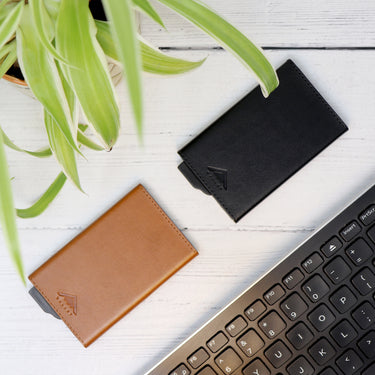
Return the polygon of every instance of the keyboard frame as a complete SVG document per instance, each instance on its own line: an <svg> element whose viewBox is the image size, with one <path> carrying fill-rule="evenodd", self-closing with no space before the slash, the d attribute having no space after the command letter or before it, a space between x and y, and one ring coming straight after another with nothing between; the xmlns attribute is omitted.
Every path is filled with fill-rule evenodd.
<svg viewBox="0 0 375 375"><path fill-rule="evenodd" d="M343 349L336 344L333 339L329 340L337 352L336 356L322 367L318 366L311 358L307 350L321 338L326 337L328 332L344 319L348 319L352 323L351 311L367 300L374 306L373 293L363 297L357 293L358 302L354 308L343 314L334 309L329 300L330 296L343 285L349 285L351 290L355 292L350 280L360 270L372 263L375 253L366 264L360 267L354 266L345 255L345 248L362 236L374 249L375 245L367 236L367 231L374 225L375 221L366 226L359 220L359 216L366 208L375 203L375 184L351 202L342 210L316 230L298 246L284 257L263 275L223 308L146 373L145 375L168 375L180 364L187 364L187 358L202 346L211 355L208 361L195 370L188 366L191 373L195 375L207 365L211 366L218 375L224 374L215 364L214 360L222 351L232 346L244 362L240 368L230 375L241 375L243 367L259 357L272 374L287 374L286 368L297 358L302 355L309 360L315 370L314 374L318 374L326 367L333 366L338 356L355 346L355 352L360 352L355 343L374 327L364 330L353 323L358 333L357 339ZM337 285L333 284L323 271L323 267L338 255L342 255L353 271L349 278ZM325 331L318 333L307 319L307 314L323 303L330 307L336 318L335 322ZM265 343L264 347L251 358L246 357L236 344L237 339L250 328L254 328L261 337ZM330 287L330 292L316 303L311 302L301 289L304 283L316 274L324 275L324 279ZM295 321L289 321L280 308L280 303L290 296L296 290L310 308ZM279 339L283 341L292 352L292 358L279 368L275 370L264 356L264 351ZM314 338L307 346L300 350L295 350L286 337L286 333L300 321L304 322L314 334ZM272 311L276 311L287 324L287 328L275 338L269 339L259 328L258 321ZM239 315L243 316L248 324L245 330L235 337L231 338L225 330L225 326ZM207 347L206 342L221 330L229 339L229 343L216 353L211 353ZM304 273L304 279L292 290L287 289L282 282L283 277L297 267ZM338 232L353 220L357 221L362 228L361 232L348 242L343 241ZM337 236L343 244L342 248L333 256L328 258L319 250L332 236ZM318 252L325 261L316 270L309 274L302 268L301 263L314 252ZM251 322L244 314L245 309L259 299L266 305L267 309L256 320ZM276 284L280 284L286 292L284 296L271 307L264 299L263 295ZM361 358L366 364L362 370L371 362L362 354ZM339 369L338 374L345 375Z"/></svg>

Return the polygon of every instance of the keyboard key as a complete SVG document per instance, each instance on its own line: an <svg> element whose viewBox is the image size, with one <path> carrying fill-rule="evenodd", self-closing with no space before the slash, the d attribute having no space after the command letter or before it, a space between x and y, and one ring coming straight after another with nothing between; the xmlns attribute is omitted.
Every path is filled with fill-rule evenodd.
<svg viewBox="0 0 375 375"><path fill-rule="evenodd" d="M329 288L326 282L319 275L315 275L310 279L303 285L303 290L311 301L313 302L317 302L318 301L329 292Z"/></svg>
<svg viewBox="0 0 375 375"><path fill-rule="evenodd" d="M329 342L324 338L323 338L318 341L309 349L309 353L313 359L317 364L322 366L335 356L336 352L335 350Z"/></svg>
<svg viewBox="0 0 375 375"><path fill-rule="evenodd" d="M337 373L331 368L325 368L327 369L323 370L324 371L318 374L320 375L337 375Z"/></svg>
<svg viewBox="0 0 375 375"><path fill-rule="evenodd" d="M316 269L320 266L319 265L323 263L323 259L317 252L314 253L302 263L302 267L304 268L307 273L311 273Z"/></svg>
<svg viewBox="0 0 375 375"><path fill-rule="evenodd" d="M283 278L283 282L286 287L290 290L292 289L301 282L304 278L304 276L302 272L297 268L293 270L287 275Z"/></svg>
<svg viewBox="0 0 375 375"><path fill-rule="evenodd" d="M304 323L300 322L289 331L286 335L287 338L294 348L298 350L303 348L304 347L313 340L313 335L312 333L307 327Z"/></svg>
<svg viewBox="0 0 375 375"><path fill-rule="evenodd" d="M361 232L361 228L359 224L355 221L353 221L350 223L340 231L340 234L343 239L347 242L351 241L355 236Z"/></svg>
<svg viewBox="0 0 375 375"><path fill-rule="evenodd" d="M221 332L219 332L207 342L207 346L210 350L211 352L215 353L219 351L223 346L225 346L228 341L229 341L227 337Z"/></svg>
<svg viewBox="0 0 375 375"><path fill-rule="evenodd" d="M291 375L302 375L300 374L307 375L313 375L314 373L314 369L309 362L305 358L301 356L302 357L297 358L292 364L287 367L288 374Z"/></svg>
<svg viewBox="0 0 375 375"><path fill-rule="evenodd" d="M271 374L269 370L264 364L261 360L257 359L256 360L252 362L246 367L242 370L243 375L255 375L253 374L260 375L269 375Z"/></svg>
<svg viewBox="0 0 375 375"><path fill-rule="evenodd" d="M306 311L308 307L301 297L296 293L294 293L282 302L280 306L282 310L289 319L293 321L297 319L299 317Z"/></svg>
<svg viewBox="0 0 375 375"><path fill-rule="evenodd" d="M367 357L371 359L375 358L375 331L370 331L367 335L362 338L358 343L358 345L361 350L365 355Z"/></svg>
<svg viewBox="0 0 375 375"><path fill-rule="evenodd" d="M362 223L367 226L368 225L372 223L375 219L375 205L370 205L366 210L361 213L359 217Z"/></svg>
<svg viewBox="0 0 375 375"><path fill-rule="evenodd" d="M228 348L217 357L216 356L215 362L218 366L225 374L229 375L236 371L242 364L243 362L236 352L231 348Z"/></svg>
<svg viewBox="0 0 375 375"><path fill-rule="evenodd" d="M322 304L322 305L318 306L313 312L308 315L309 320L316 329L320 332L324 330L329 326L335 321L335 317L331 311L326 305Z"/></svg>
<svg viewBox="0 0 375 375"><path fill-rule="evenodd" d="M274 311L273 311L267 315L261 320L260 320L258 324L262 331L266 334L268 338L273 338L275 337L286 328L286 325L282 318Z"/></svg>
<svg viewBox="0 0 375 375"><path fill-rule="evenodd" d="M189 357L188 360L189 364L195 369L196 369L209 359L209 355L205 349L204 348L200 348Z"/></svg>
<svg viewBox="0 0 375 375"><path fill-rule="evenodd" d="M283 295L285 295L285 292L282 287L278 284L277 284L266 293L265 292L264 299L271 305L272 305L282 298Z"/></svg>
<svg viewBox="0 0 375 375"><path fill-rule="evenodd" d="M326 244L321 247L321 250L326 257L330 257L334 255L342 246L342 244L340 240L335 236L336 237L332 237Z"/></svg>
<svg viewBox="0 0 375 375"><path fill-rule="evenodd" d="M235 337L247 327L247 323L246 323L245 319L240 316L239 316L236 318L225 327L226 330L230 336Z"/></svg>
<svg viewBox="0 0 375 375"><path fill-rule="evenodd" d="M373 243L375 243L375 225L371 227L367 233L367 234Z"/></svg>
<svg viewBox="0 0 375 375"><path fill-rule="evenodd" d="M372 324L375 322L375 310L372 305L371 306L369 302L364 302L363 304L352 313L353 318L362 329L367 329Z"/></svg>
<svg viewBox="0 0 375 375"><path fill-rule="evenodd" d="M374 363L370 366L363 372L362 373L361 375L374 375L375 373L375 363Z"/></svg>
<svg viewBox="0 0 375 375"><path fill-rule="evenodd" d="M346 253L347 255L353 263L354 265L359 266L361 265L369 259L373 254L373 252L369 245L363 240L365 239L360 238L354 242L346 249Z"/></svg>
<svg viewBox="0 0 375 375"><path fill-rule="evenodd" d="M266 307L263 303L262 301L258 300L251 305L245 310L245 315L250 319L248 320L253 321L256 320L265 310L266 312Z"/></svg>
<svg viewBox="0 0 375 375"><path fill-rule="evenodd" d="M358 371L363 365L363 363L359 356L352 350L350 349L340 357L337 359L336 363L339 368L340 368L345 375L351 375Z"/></svg>
<svg viewBox="0 0 375 375"><path fill-rule="evenodd" d="M330 333L336 342L340 347L345 347L355 339L358 335L358 334L351 324L346 320L341 321L336 327L332 329Z"/></svg>
<svg viewBox="0 0 375 375"><path fill-rule="evenodd" d="M290 351L283 342L279 341L277 341L277 342L267 349L264 354L273 366L273 367L278 368L282 366L285 363L291 358L292 354Z"/></svg>
<svg viewBox="0 0 375 375"><path fill-rule="evenodd" d="M264 342L256 332L255 330L251 329L247 332L237 340L237 344L242 351L246 356L251 357L256 353L265 345Z"/></svg>
<svg viewBox="0 0 375 375"><path fill-rule="evenodd" d="M352 280L353 284L356 288L362 295L366 295L373 291L375 287L375 276L371 271L370 269L366 267L357 274L356 274Z"/></svg>
<svg viewBox="0 0 375 375"><path fill-rule="evenodd" d="M351 271L351 269L341 257L337 257L329 263L325 268L324 266L324 271L330 279L334 284L338 284L342 281L348 276L350 275Z"/></svg>
<svg viewBox="0 0 375 375"><path fill-rule="evenodd" d="M330 298L330 300L333 305L340 313L344 313L348 311L352 307L356 304L357 300L357 299L354 294L350 291L348 287L344 286L343 286L334 293Z"/></svg>
<svg viewBox="0 0 375 375"><path fill-rule="evenodd" d="M174 370L170 373L168 374L171 375L190 375L191 373L189 369L183 364L181 364Z"/></svg>
<svg viewBox="0 0 375 375"><path fill-rule="evenodd" d="M197 373L196 375L217 375L217 374L210 366L206 366L206 367Z"/></svg>

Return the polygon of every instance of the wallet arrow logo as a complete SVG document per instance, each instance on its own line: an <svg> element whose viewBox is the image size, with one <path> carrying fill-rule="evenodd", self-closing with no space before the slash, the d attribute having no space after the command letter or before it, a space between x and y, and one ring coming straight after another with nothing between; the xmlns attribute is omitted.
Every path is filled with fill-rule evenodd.
<svg viewBox="0 0 375 375"><path fill-rule="evenodd" d="M207 169L210 172L214 175L217 180L226 191L227 189L227 179L228 171L225 169L214 167L209 166Z"/></svg>
<svg viewBox="0 0 375 375"><path fill-rule="evenodd" d="M77 296L64 292L58 292L57 294L57 298L60 303L67 312L71 315L72 312L75 315L77 315Z"/></svg>

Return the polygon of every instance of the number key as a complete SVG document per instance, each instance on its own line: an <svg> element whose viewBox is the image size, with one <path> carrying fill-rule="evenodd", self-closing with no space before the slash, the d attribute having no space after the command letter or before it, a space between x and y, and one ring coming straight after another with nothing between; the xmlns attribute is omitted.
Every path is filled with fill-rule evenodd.
<svg viewBox="0 0 375 375"><path fill-rule="evenodd" d="M251 329L238 339L237 344L246 356L251 357L256 353L264 346L264 342L256 332L255 330Z"/></svg>
<svg viewBox="0 0 375 375"><path fill-rule="evenodd" d="M299 317L307 310L307 306L305 302L303 300L297 293L294 293L281 303L281 308L282 310L289 319L293 321L297 319Z"/></svg>
<svg viewBox="0 0 375 375"><path fill-rule="evenodd" d="M303 285L303 289L306 294L308 297L312 302L316 302L318 301L325 295L329 292L329 288L326 282L318 275L316 275L311 278Z"/></svg>
<svg viewBox="0 0 375 375"><path fill-rule="evenodd" d="M268 338L273 338L275 337L282 331L286 328L286 324L285 323L279 315L274 311L273 311L267 315L261 320L259 322L259 326L263 332L267 335Z"/></svg>
<svg viewBox="0 0 375 375"><path fill-rule="evenodd" d="M235 371L241 366L243 362L236 352L231 348L228 348L218 356L216 357L215 362L218 366L225 374L229 375L233 373Z"/></svg>

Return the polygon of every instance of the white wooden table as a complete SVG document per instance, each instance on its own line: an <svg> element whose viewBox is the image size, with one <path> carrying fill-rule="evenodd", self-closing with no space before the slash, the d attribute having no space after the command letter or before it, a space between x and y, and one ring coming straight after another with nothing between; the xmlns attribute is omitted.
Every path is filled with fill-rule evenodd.
<svg viewBox="0 0 375 375"><path fill-rule="evenodd" d="M60 375L77 374L134 375L143 374L234 297L308 236L315 229L375 181L375 2L371 0L287 0L205 0L260 45L267 47L267 55L276 67L289 57L295 61L349 126L350 130L311 162L238 223L234 224L213 199L192 188L177 169L179 158L176 151L234 102L255 86L255 82L242 65L227 53L217 48L216 43L171 12L158 5L169 32L165 32L145 18L140 19L142 34L157 46L169 48L172 55L196 60L208 56L207 62L199 69L186 75L166 78L144 75L145 109L145 139L143 148L138 144L124 86L119 87L123 125L118 143L111 153L86 152L89 161L79 160L79 168L86 196L68 184L47 212L34 220L20 220L19 224L26 274L31 272L139 182L144 183L201 254L87 349L84 349L63 323L42 312L19 281L2 242L0 248L0 373L7 375ZM0 81L0 123L11 138L21 146L36 148L46 144L39 103L19 93L5 83ZM59 172L54 159L39 160L8 150L8 156L18 207L27 207L45 189Z"/></svg>

